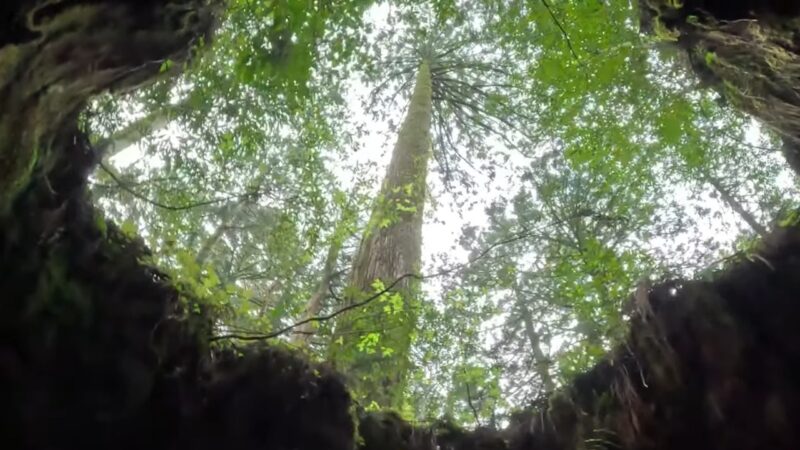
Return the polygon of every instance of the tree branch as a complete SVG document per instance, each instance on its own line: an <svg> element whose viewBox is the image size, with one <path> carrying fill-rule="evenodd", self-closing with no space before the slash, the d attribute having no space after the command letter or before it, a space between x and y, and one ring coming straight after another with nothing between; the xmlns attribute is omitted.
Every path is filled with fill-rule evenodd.
<svg viewBox="0 0 800 450"><path fill-rule="evenodd" d="M226 339L237 339L246 341L251 340L265 340L277 337L295 329L299 326L313 322L322 322L330 320L348 311L367 305L390 291L396 285L407 278L414 278L422 280L425 276L414 274L404 274L398 278L386 288L361 301L346 306L327 315L317 316L300 321L271 333L247 336L236 334L229 334L211 337L210 342Z"/></svg>
<svg viewBox="0 0 800 450"><path fill-rule="evenodd" d="M473 413L475 421L478 427L482 426L481 425L479 415L477 410L473 403L470 386L469 382L465 380L465 384L467 393L467 398L468 404ZM468 374L465 367L464 372L465 376Z"/></svg>
<svg viewBox="0 0 800 450"><path fill-rule="evenodd" d="M235 333L225 334L211 337L210 342L228 339L235 339L246 341L266 340L275 338L294 330L299 327L314 322L325 322L351 310L367 305L390 291L399 283L408 278L412 278L422 281L450 274L468 267L484 257L497 247L535 236L538 231L525 229L508 238L497 241L487 247L474 257L465 262L429 275L422 275L414 273L407 273L394 280L389 286L367 298L361 301L348 305L329 314L312 317L299 321L273 332L264 334L254 333L246 335ZM329 285L329 291L332 297L340 301L333 291L333 286Z"/></svg>
<svg viewBox="0 0 800 450"><path fill-rule="evenodd" d="M235 199L258 195L258 191L235 195L227 197L208 200L178 206L165 204L149 198L133 189L124 181L111 169L106 166L101 160L99 166L120 188L136 198L152 205L156 207L172 211L182 211L198 207L207 206Z"/></svg>
<svg viewBox="0 0 800 450"><path fill-rule="evenodd" d="M573 46L570 38L568 34L563 26L555 14L547 0L541 0L542 4L544 5L555 24L559 29L561 33L564 38L569 50L573 57L577 61L581 61L577 54Z"/></svg>

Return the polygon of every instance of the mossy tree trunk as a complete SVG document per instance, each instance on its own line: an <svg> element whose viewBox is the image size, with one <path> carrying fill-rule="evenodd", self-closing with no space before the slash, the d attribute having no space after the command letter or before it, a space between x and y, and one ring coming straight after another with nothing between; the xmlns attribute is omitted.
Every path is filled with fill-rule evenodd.
<svg viewBox="0 0 800 450"><path fill-rule="evenodd" d="M282 351L263 347L233 352L210 351L211 318L203 313L204 305L146 262L150 254L139 239L124 234L91 206L87 181L100 156L78 124L80 110L92 95L109 89L119 91L136 88L161 75L163 61L172 60L174 71L182 67L195 44L207 39L218 8L214 0L34 0L0 2L0 293L0 443L8 449L107 448L126 450L290 448L300 450L353 450L354 427L348 394L336 375Z"/></svg>
<svg viewBox="0 0 800 450"><path fill-rule="evenodd" d="M404 449L570 450L585 449L664 450L684 449L789 450L800 448L800 362L800 329L796 326L800 305L796 300L800 284L800 228L794 227L775 231L748 257L736 261L709 281L678 280L637 292L629 330L624 341L608 353L596 366L553 393L544 405L522 411L512 417L510 427L499 431L479 429L469 433L445 426L414 428L393 415L379 412L360 421L364 443L359 450Z"/></svg>
<svg viewBox="0 0 800 450"><path fill-rule="evenodd" d="M0 412L0 440L5 448L155 448L178 415L168 405L165 374L190 368L203 347L193 340L205 335L181 320L183 305L165 276L140 262L147 254L140 242L125 236L91 206L86 182L99 157L79 126L79 113L91 96L107 90L126 91L167 75L160 70L164 61L172 59L176 71L189 57L195 44L209 36L218 8L206 0L29 1L5 1L0 8L0 292L0 395L4 405Z"/></svg>
<svg viewBox="0 0 800 450"><path fill-rule="evenodd" d="M121 91L137 87L155 78L166 59L179 62L187 59L192 48L213 25L215 12L207 0L135 1L30 1L4 3L4 14L0 19L0 150L0 209L5 210L18 192L26 185L34 171L46 171L56 158L54 146L57 133L67 122L75 120L75 115L90 96L109 89Z"/></svg>
<svg viewBox="0 0 800 450"><path fill-rule="evenodd" d="M210 356L199 341L206 333L189 330L181 319L180 294L160 272L141 263L147 251L101 219L88 202L85 182L97 158L77 124L78 110L90 95L104 89L133 87L153 78L165 57L180 62L200 30L207 4L201 1L66 1L57 2L7 2L0 4L0 315L0 436L3 448L244 449L352 450L354 432L348 395L334 375L280 351L258 348ZM795 450L800 443L800 328L796 327L800 311L800 230L795 226L772 235L746 259L736 262L712 281L678 281L650 289L632 320L628 339L597 366L554 395L545 410L528 412L504 431L477 430L473 433L445 429L432 440L432 429L414 431L384 415L377 425L389 424L388 432L367 434L369 422L363 420L361 449L574 449L578 448ZM420 221L425 179L410 195L420 217L399 216L399 223ZM364 239L364 249L382 245L369 242L392 228L376 226ZM420 125L426 117L422 109L410 109L407 123ZM367 258L358 258L355 271L366 274L370 265ZM424 91L426 67L422 66L415 94ZM398 444L372 441L375 436L407 441ZM415 141L401 132L399 143ZM400 194L384 185L384 193Z"/></svg>
<svg viewBox="0 0 800 450"><path fill-rule="evenodd" d="M390 292L363 307L354 309L337 323L329 353L338 368L350 379L356 395L384 407L401 407L402 393L409 366L409 353L416 323L415 305L419 300L419 275L421 260L423 210L426 196L426 181L428 164L431 154L432 89L431 70L428 62L423 61L420 65L407 112L398 134L391 160L353 265L350 281L353 292L348 301L352 303L362 301L375 293L391 286Z"/></svg>
<svg viewBox="0 0 800 450"><path fill-rule="evenodd" d="M710 0L640 0L642 27L663 40L671 42L685 51L693 69L705 84L715 87L733 106L760 119L762 123L780 135L784 144L782 149L788 163L795 172L800 174L800 38L800 2L789 0L734 0L730 1Z"/></svg>

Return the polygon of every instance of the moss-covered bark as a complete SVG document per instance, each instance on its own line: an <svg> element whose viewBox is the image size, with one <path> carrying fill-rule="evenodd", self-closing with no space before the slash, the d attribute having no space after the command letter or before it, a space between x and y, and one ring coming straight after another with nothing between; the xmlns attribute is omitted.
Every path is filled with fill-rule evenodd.
<svg viewBox="0 0 800 450"><path fill-rule="evenodd" d="M427 189L426 181L431 149L432 91L431 68L426 60L420 64L406 115L401 126L388 168L359 249L355 257L349 285L360 295L354 295L348 300L355 303L369 297L376 291L391 287L391 293L343 316L337 323L329 353L333 362L348 376L357 396L368 404L373 402L382 407L401 408L403 392L409 369L412 338L416 325L416 314L419 291L418 277L421 263L423 213ZM392 301L392 294L400 295Z"/></svg>
<svg viewBox="0 0 800 450"><path fill-rule="evenodd" d="M213 26L217 9L206 0L134 1L92 1L84 0L42 1L29 0L6 2L0 24L0 98L0 211L5 210L18 192L26 186L32 173L46 171L55 159L54 140L58 131L75 119L75 113L90 96L107 89L122 90L135 88L157 75L165 60L183 61Z"/></svg>
<svg viewBox="0 0 800 450"><path fill-rule="evenodd" d="M781 135L784 141L783 154L796 173L800 173L800 2L789 0L735 0L731 1L711 0L640 0L642 27L663 40L672 42L684 50L693 69L705 83L718 89L732 105L760 119L766 125Z"/></svg>

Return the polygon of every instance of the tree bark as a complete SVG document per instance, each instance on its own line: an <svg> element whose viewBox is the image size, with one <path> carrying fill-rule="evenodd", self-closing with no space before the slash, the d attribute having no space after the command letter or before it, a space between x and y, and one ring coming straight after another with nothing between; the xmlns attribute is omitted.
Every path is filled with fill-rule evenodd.
<svg viewBox="0 0 800 450"><path fill-rule="evenodd" d="M729 1L707 0L639 0L642 28L682 49L694 71L705 85L713 86L736 108L755 117L782 137L784 142L783 152L789 166L800 175L800 154L797 147L800 142L800 85L797 81L800 73L800 42L795 37L800 29L800 2L783 0L745 0Z"/></svg>
<svg viewBox="0 0 800 450"><path fill-rule="evenodd" d="M88 98L104 90L125 90L134 88L160 75L160 66L167 60L179 62L186 60L199 36L208 33L215 21L215 6L200 0L147 1L145 5L131 1L95 1L47 2L28 0L4 6L5 14L0 21L0 103L0 210L5 210L11 200L25 184L36 167L51 163L55 156L50 154L58 131L65 128Z"/></svg>
<svg viewBox="0 0 800 450"><path fill-rule="evenodd" d="M375 293L374 282L378 280L387 287L401 279L391 290L402 297L402 310L396 312L382 297L343 316L336 326L329 354L344 373L350 376L356 393L369 401L385 407L398 407L402 401L402 389L408 372L409 352L416 320L414 310L419 283L414 277L420 271L423 210L425 201L427 169L431 151L432 84L429 63L423 61L419 68L408 110L400 129L389 166L355 260L349 285L359 294L347 299L352 304ZM365 336L379 334L378 343L364 343Z"/></svg>
<svg viewBox="0 0 800 450"><path fill-rule="evenodd" d="M0 333L3 358L0 364L0 396L5 402L0 417L0 440L5 448L177 448L176 425L165 441L162 426L180 415L166 412L172 388L164 389L178 373L191 374L198 367L192 360L198 353L182 343L207 341L207 328L198 321L191 327L180 322L185 306L163 274L143 262L147 252L140 241L127 237L90 205L86 182L98 159L78 121L81 109L95 93L133 89L164 75L159 69L165 60L172 60L177 71L190 56L194 43L207 38L214 21L216 2L203 0L124 0L12 1L0 5L0 281Z"/></svg>

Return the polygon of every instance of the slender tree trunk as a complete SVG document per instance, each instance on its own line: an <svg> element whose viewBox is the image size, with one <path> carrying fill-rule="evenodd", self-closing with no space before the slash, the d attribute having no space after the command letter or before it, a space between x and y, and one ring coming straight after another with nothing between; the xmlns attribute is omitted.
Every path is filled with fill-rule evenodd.
<svg viewBox="0 0 800 450"><path fill-rule="evenodd" d="M541 346L541 336L536 330L532 314L523 298L521 298L518 290L515 285L515 303L520 312L525 327L525 331L529 342L534 360L534 368L541 381L541 394L546 396L555 390L555 383L550 372L550 360L544 353Z"/></svg>
<svg viewBox="0 0 800 450"><path fill-rule="evenodd" d="M757 233L762 237L766 237L768 233L767 228L761 225L758 221L722 184L720 181L715 178L710 176L706 176L705 179L719 194L723 201L732 209Z"/></svg>
<svg viewBox="0 0 800 450"><path fill-rule="evenodd" d="M338 258L341 251L343 242L335 235L327 253L322 273L316 289L309 299L306 306L301 320L306 320L310 318L318 316L323 307L324 301L328 295L330 287L335 271ZM307 346L311 338L315 333L316 328L315 324L310 322L300 326L295 330L295 334L292 339L292 343L299 347L303 347Z"/></svg>
<svg viewBox="0 0 800 450"><path fill-rule="evenodd" d="M542 387L542 394L547 395L555 390L555 384L550 371L550 361L545 355L541 347L541 336L536 332L530 311L525 304L520 304L520 308L525 326L526 332L534 359L534 368L541 381Z"/></svg>
<svg viewBox="0 0 800 450"><path fill-rule="evenodd" d="M220 220L219 224L215 230L205 241L198 252L196 258L196 262L202 266L208 259L225 231L244 217L247 205L252 203L252 199L248 197L244 197L239 199L237 203L227 206L220 214ZM267 169L262 167L254 178L254 184L259 191L265 182Z"/></svg>
<svg viewBox="0 0 800 450"><path fill-rule="evenodd" d="M276 280L271 283L264 292L262 302L261 308L259 311L259 317L265 317L271 308L274 307L276 303L274 293L283 286L281 280ZM273 320L273 327L277 328L281 325L277 320Z"/></svg>
<svg viewBox="0 0 800 450"><path fill-rule="evenodd" d="M408 371L410 346L416 321L413 304L417 301L418 281L413 278L420 271L423 209L425 200L427 168L431 152L432 83L429 63L421 62L408 110L400 129L389 166L353 266L350 285L357 294L347 300L352 303L360 301L374 293L377 286L393 286L392 292L401 295L401 304L387 300L388 295L380 298L343 316L336 326L330 351L331 358L351 380L356 395L385 407L399 407L402 401L402 392Z"/></svg>

